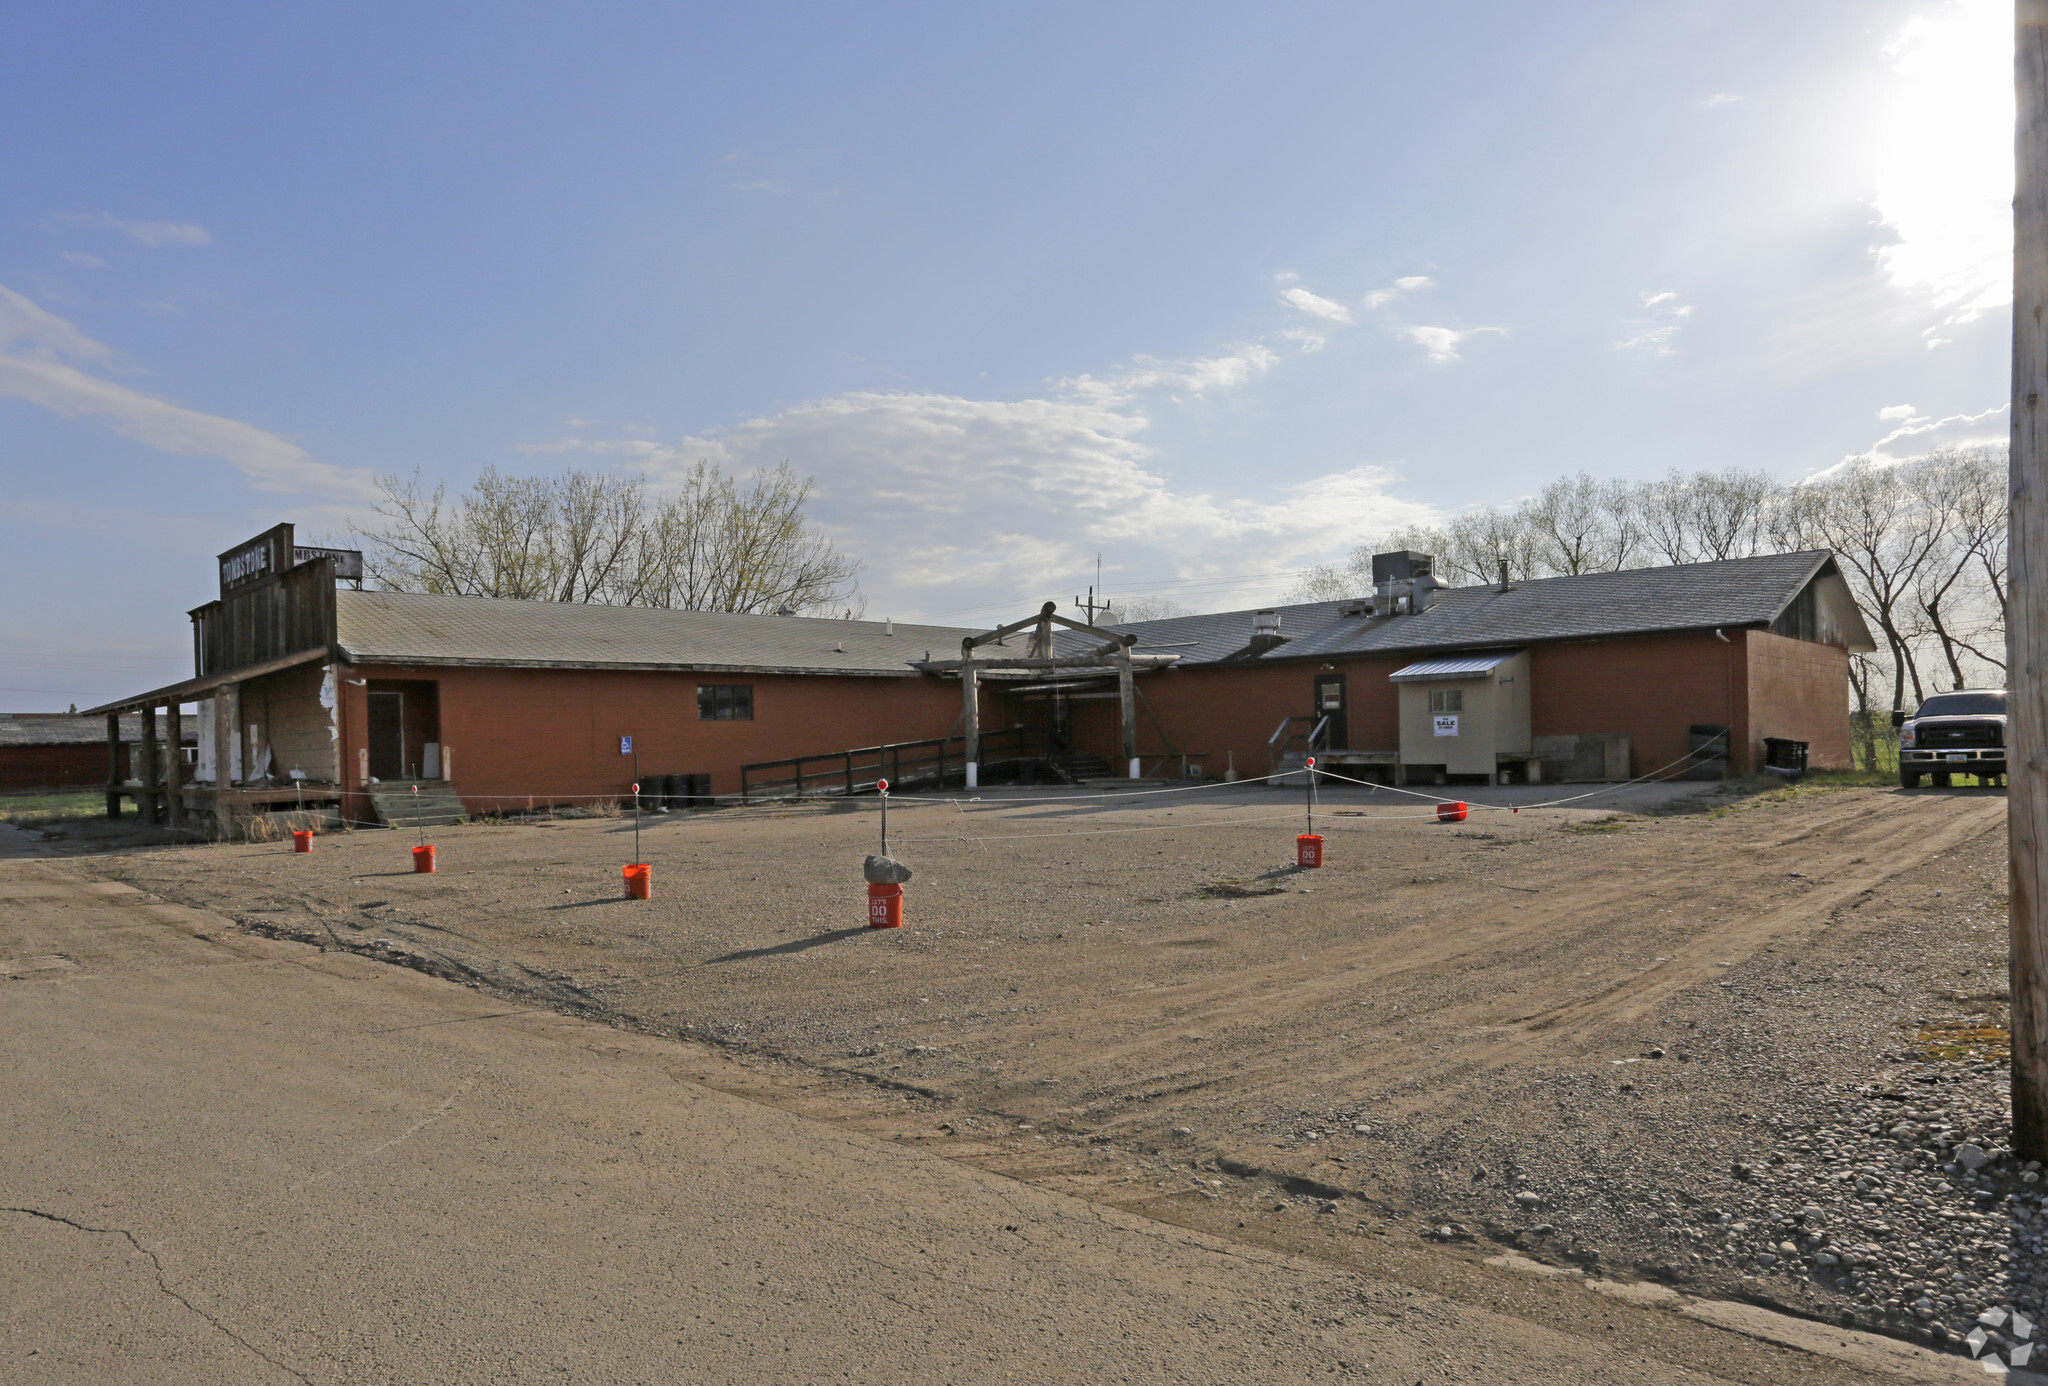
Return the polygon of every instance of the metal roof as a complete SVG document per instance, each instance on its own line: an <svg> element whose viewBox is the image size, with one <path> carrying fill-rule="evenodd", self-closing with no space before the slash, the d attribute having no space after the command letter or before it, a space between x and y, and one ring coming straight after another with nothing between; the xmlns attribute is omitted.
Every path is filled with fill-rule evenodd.
<svg viewBox="0 0 2048 1386"><path fill-rule="evenodd" d="M918 676L912 662L958 655L961 639L978 631L924 625L884 622L670 610L342 589L336 592L338 649L351 663L592 668L686 669L725 672Z"/></svg>
<svg viewBox="0 0 2048 1386"><path fill-rule="evenodd" d="M1140 634L1140 652L1159 642L1195 640L1198 646L1182 650L1181 668L1226 660L1263 662L1357 654L1404 654L1728 628L1768 626L1812 583L1842 584L1831 554L1823 550L1523 581L1502 590L1495 586L1438 589L1433 604L1421 613L1388 617L1341 614L1360 605L1357 600L1276 607L1283 635L1298 636L1264 652L1250 653L1254 610L1128 624L1119 628ZM1852 650L1875 648L1844 587L1837 607L1855 624L1845 630Z"/></svg>
<svg viewBox="0 0 2048 1386"><path fill-rule="evenodd" d="M107 734L105 715L0 713L0 748L106 744ZM120 740L138 744L141 739L140 716L131 714L120 717ZM187 717L182 722L182 740L189 743L197 739L197 719ZM158 738L166 736L165 719L158 720Z"/></svg>
<svg viewBox="0 0 2048 1386"><path fill-rule="evenodd" d="M1388 676L1391 681L1449 680L1484 677L1523 651L1517 650L1428 659L1406 666Z"/></svg>

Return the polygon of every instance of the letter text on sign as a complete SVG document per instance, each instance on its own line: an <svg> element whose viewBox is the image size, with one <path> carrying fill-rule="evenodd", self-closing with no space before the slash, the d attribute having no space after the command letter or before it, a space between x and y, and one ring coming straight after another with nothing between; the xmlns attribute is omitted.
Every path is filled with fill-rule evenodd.
<svg viewBox="0 0 2048 1386"><path fill-rule="evenodd" d="M1434 735L1438 737L1454 737L1459 735L1459 715L1438 715L1433 718L1433 725Z"/></svg>

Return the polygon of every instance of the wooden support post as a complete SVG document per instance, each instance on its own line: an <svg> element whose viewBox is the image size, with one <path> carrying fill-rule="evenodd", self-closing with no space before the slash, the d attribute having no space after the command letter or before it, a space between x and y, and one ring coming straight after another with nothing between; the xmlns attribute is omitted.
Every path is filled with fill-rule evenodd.
<svg viewBox="0 0 2048 1386"><path fill-rule="evenodd" d="M965 788L977 788L981 748L978 702L978 671L969 651L963 652L968 656L961 670L963 694Z"/></svg>
<svg viewBox="0 0 2048 1386"><path fill-rule="evenodd" d="M117 820L121 815L121 804L122 796L117 787L124 779L121 762L120 713L111 712L106 715L108 746L108 790L106 794L106 805L107 817Z"/></svg>
<svg viewBox="0 0 2048 1386"><path fill-rule="evenodd" d="M168 822L172 827L181 829L187 824L184 798L185 776L182 746L183 733L181 705L173 701L166 706L165 729L165 790Z"/></svg>
<svg viewBox="0 0 2048 1386"><path fill-rule="evenodd" d="M224 840L232 834L232 809L229 799L232 759L236 734L233 712L234 685L223 684L214 690L213 711L214 736L214 814L217 835Z"/></svg>
<svg viewBox="0 0 2048 1386"><path fill-rule="evenodd" d="M2008 809L2012 1121L2012 1148L2020 1159L2048 1159L2048 934L2041 913L2048 904L2048 698L2048 493L2048 261L2048 0L2018 0L2016 62L2017 117L2010 479L2010 548Z"/></svg>
<svg viewBox="0 0 2048 1386"><path fill-rule="evenodd" d="M163 820L162 804L158 796L160 781L156 710L155 706L145 706L139 710L140 724L140 740L138 752L143 762L138 776L142 789L142 818L150 824L161 824Z"/></svg>
<svg viewBox="0 0 2048 1386"><path fill-rule="evenodd" d="M1134 779L1139 778L1134 671L1130 649L1127 645L1118 653L1116 660L1122 728L1122 750L1128 765L1128 777Z"/></svg>

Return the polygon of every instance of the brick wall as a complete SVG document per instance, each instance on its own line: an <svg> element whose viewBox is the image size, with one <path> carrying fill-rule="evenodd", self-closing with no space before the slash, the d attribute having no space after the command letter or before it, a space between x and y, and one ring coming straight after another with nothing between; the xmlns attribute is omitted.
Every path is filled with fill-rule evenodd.
<svg viewBox="0 0 2048 1386"><path fill-rule="evenodd" d="M1691 724L1731 725L1734 769L1746 772L1748 688L1743 669L1743 632L1736 631L1724 642L1710 633L1531 646L1532 733L1537 736L1571 734L1625 734L1631 736L1631 775L1646 775L1671 765L1687 755Z"/></svg>
<svg viewBox="0 0 2048 1386"><path fill-rule="evenodd" d="M1345 674L1350 748L1395 750L1399 741L1397 691L1386 676L1410 660L1383 657L1179 670L1139 676L1136 684L1145 698L1138 715L1138 749L1149 770L1151 758L1169 750L1199 758L1207 774L1219 778L1231 762L1247 778L1267 774L1268 740L1284 717L1310 715L1314 709L1314 684L1328 662ZM1077 749L1098 754L1115 766L1121 755L1120 711L1115 699L1075 703L1073 725Z"/></svg>
<svg viewBox="0 0 2048 1386"><path fill-rule="evenodd" d="M453 781L466 799L623 795L632 781L633 758L619 754L619 737L632 735L643 775L709 773L713 794L737 793L741 764L949 735L962 710L959 684L925 677L788 676L577 670L342 666L342 761L347 785L358 788L358 749L367 745L366 689L350 680L432 680L438 684L440 739L452 759ZM755 717L750 721L699 721L696 692L699 683L751 684ZM351 798L351 813L367 809Z"/></svg>
<svg viewBox="0 0 2048 1386"><path fill-rule="evenodd" d="M1749 728L1751 754L1762 764L1764 737L1782 737L1809 742L1809 765L1816 769L1844 769L1852 767L1849 714L1848 655L1845 649L1787 638L1765 631L1744 632L1748 646L1749 702L1754 711Z"/></svg>
<svg viewBox="0 0 2048 1386"><path fill-rule="evenodd" d="M105 785L107 781L108 755L105 743L46 746L15 746L0 748L0 789L13 790ZM122 777L129 773L131 747L124 743L121 749Z"/></svg>

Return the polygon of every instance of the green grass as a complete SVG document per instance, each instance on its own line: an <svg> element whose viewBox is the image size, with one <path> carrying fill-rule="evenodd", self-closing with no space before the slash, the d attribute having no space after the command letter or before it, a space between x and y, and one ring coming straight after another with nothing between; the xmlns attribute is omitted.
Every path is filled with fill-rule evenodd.
<svg viewBox="0 0 2048 1386"><path fill-rule="evenodd" d="M98 790L46 790L0 794L0 821L26 827L61 821L105 816L105 793Z"/></svg>

